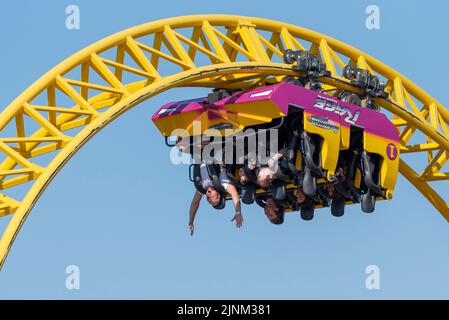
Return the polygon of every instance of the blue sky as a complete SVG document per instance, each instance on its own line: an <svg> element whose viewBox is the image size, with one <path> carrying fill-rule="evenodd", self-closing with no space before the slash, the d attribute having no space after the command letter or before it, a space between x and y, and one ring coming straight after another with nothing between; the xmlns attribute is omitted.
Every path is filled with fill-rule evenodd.
<svg viewBox="0 0 449 320"><path fill-rule="evenodd" d="M367 299L394 298L449 298L449 223L401 176L393 202L378 204L376 214L364 215L357 205L348 209L344 219L334 219L326 209L319 211L312 222L303 222L296 213L287 217L283 226L270 225L258 207L244 206L245 227L238 231L230 221L233 215L231 207L223 212L215 212L205 205L199 209L195 236L190 238L187 228L188 209L193 192L185 166L173 166L169 161L169 152L149 116L166 101L185 99L203 95L206 91L201 89L175 89L141 104L112 123L78 152L53 181L35 207L17 239L4 269L0 274L0 298L78 299L85 298L190 299L272 299L347 298ZM449 50L445 41L449 4L444 1L374 1L229 1L179 0L159 1L20 1L3 3L0 18L1 51L0 104L2 109L40 76L65 58L89 44L120 30L146 22L179 15L210 13L226 13L261 17L295 24L327 34L367 52L406 75L444 104L449 98L444 78L449 69L449 62L440 53ZM373 32L365 28L365 8L372 3L380 7L381 29ZM81 12L81 30L65 29L65 7L71 4L79 5ZM80 266L80 290L67 290L65 268L69 265ZM367 290L365 268L376 264L380 269L380 290ZM4 228L8 219L2 218L0 228Z"/></svg>

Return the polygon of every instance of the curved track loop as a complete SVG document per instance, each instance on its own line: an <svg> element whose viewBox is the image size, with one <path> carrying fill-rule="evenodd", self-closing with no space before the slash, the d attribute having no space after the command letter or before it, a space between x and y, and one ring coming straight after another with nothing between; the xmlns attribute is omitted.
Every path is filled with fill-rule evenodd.
<svg viewBox="0 0 449 320"><path fill-rule="evenodd" d="M449 209L447 204L429 184L433 181L449 180L449 173L443 171L449 149L448 132L449 112L441 104L408 79L379 61L360 51L330 37L296 26L258 18L222 15L203 15L172 18L145 24L112 35L80 51L51 70L26 90L0 113L0 154L3 158L0 167L0 215L13 215L0 241L0 267L4 262L13 242L30 211L51 180L77 150L107 124L123 113L146 99L168 89L179 86L193 86L235 88L249 88L261 84L277 82L287 75L292 75L291 66L283 63L282 56L285 49L308 50L319 55L332 73L333 78L320 79L328 90L343 88L354 91L340 75L343 67L349 63L371 71L386 82L391 101L376 101L392 115L392 120L401 132L402 154L422 153L426 156L420 169L415 160L411 166L401 160L400 171L449 221ZM19 184L26 189L23 199L15 199L8 194Z"/></svg>

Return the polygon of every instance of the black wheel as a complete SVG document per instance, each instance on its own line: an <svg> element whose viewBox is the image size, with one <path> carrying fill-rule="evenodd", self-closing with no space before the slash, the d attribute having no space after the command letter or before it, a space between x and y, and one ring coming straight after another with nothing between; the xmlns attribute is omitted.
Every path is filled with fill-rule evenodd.
<svg viewBox="0 0 449 320"><path fill-rule="evenodd" d="M332 201L331 208L331 212L333 216L337 217L341 217L344 215L345 209L345 205L346 199L343 197L338 198L340 199L333 199Z"/></svg>
<svg viewBox="0 0 449 320"><path fill-rule="evenodd" d="M256 189L256 187L254 183L247 183L242 187L241 198L243 203L248 205L254 203L255 199Z"/></svg>
<svg viewBox="0 0 449 320"><path fill-rule="evenodd" d="M340 99L343 101L356 105L361 106L361 100L359 96L355 94L348 92L343 92L341 95Z"/></svg>
<svg viewBox="0 0 449 320"><path fill-rule="evenodd" d="M313 205L303 205L301 208L300 214L302 219L306 221L309 221L313 219L314 215L314 213L315 209Z"/></svg>
<svg viewBox="0 0 449 320"><path fill-rule="evenodd" d="M285 63L290 64L294 64L292 63L296 62L296 56L294 51L290 49L286 49L283 55L283 59Z"/></svg>
<svg viewBox="0 0 449 320"><path fill-rule="evenodd" d="M368 190L368 192L362 195L361 200L361 207L363 212L367 213L371 213L375 211L375 204L376 198L374 194L373 194L371 190Z"/></svg>
<svg viewBox="0 0 449 320"><path fill-rule="evenodd" d="M353 66L349 65L348 65L344 67L343 72L343 76L348 79L351 80L355 80L356 76L355 72L355 68Z"/></svg>

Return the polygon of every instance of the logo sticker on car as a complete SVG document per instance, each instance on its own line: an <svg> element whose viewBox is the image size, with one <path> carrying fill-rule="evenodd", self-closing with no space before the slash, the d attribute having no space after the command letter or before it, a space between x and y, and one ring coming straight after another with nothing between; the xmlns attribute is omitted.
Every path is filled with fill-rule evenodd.
<svg viewBox="0 0 449 320"><path fill-rule="evenodd" d="M329 119L317 116L310 116L309 115L308 120L311 124L324 129L334 131L332 132L336 133L340 130L339 129L338 123L335 122Z"/></svg>
<svg viewBox="0 0 449 320"><path fill-rule="evenodd" d="M396 160L396 159L398 155L398 151L397 146L391 143L387 145L387 149L386 151L388 159L392 160L392 161Z"/></svg>
<svg viewBox="0 0 449 320"><path fill-rule="evenodd" d="M360 115L360 111L357 111L353 114L351 110L349 108L340 106L335 102L318 97L315 102L314 107L318 108L322 110L335 113L341 116L345 116L344 121L350 124L355 125Z"/></svg>

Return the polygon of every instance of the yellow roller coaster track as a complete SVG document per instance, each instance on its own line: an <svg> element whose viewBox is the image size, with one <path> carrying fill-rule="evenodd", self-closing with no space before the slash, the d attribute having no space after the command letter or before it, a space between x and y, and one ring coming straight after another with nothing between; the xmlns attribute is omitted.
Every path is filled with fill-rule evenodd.
<svg viewBox="0 0 449 320"><path fill-rule="evenodd" d="M318 79L325 84L325 89L344 88L351 91L355 90L341 75L342 68L349 63L369 71L385 81L390 101L382 100L375 101L391 114L392 120L399 130L402 143L401 153L425 153L424 169L417 169L415 163L407 165L401 155L400 171L435 207L449 221L449 206L429 183L434 181L449 180L449 172L441 172L448 158L449 145L448 136L449 112L441 104L403 75L363 52L322 34L293 25L257 18L226 15L197 15L172 18L148 23L119 32L85 48L56 66L27 89L0 113L0 152L3 156L0 166L0 215L13 215L0 241L0 267L2 267L14 240L34 205L51 180L80 147L111 121L143 101L173 87L188 86L231 88L248 88L266 83L278 82L287 75L295 75L290 66L283 63L282 56L285 49L308 50L319 55L332 73L332 78ZM23 199L15 199L9 194L22 183L27 190Z"/></svg>

